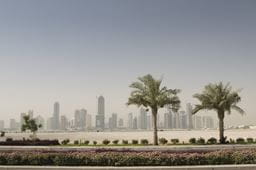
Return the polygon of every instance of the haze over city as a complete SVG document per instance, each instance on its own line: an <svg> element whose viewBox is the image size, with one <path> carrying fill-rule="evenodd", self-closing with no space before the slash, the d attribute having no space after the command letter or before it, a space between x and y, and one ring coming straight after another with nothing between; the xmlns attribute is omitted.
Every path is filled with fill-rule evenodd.
<svg viewBox="0 0 256 170"><path fill-rule="evenodd" d="M226 117L226 125L255 124L256 114L255 115L256 82L254 75L256 68L255 48L256 42L256 20L255 1L223 1L219 0L211 1L197 1L198 3L180 0L169 1L133 0L121 2L117 0L101 1L97 0L72 2L68 0L16 1L9 0L1 2L0 11L0 76L1 80L0 91L1 106L0 111L1 119L19 118L21 113L33 109L36 115L40 114L46 118L53 114L53 103L57 101L60 103L60 113L72 118L75 110L84 108L94 117L97 112L97 96L105 96L106 114L116 113L121 117L127 117L129 112L138 113L139 109L134 106L125 106L131 90L128 86L140 76L150 73L156 77L163 78L163 84L170 88L178 88L183 91L179 94L182 104L181 110L185 110L186 103L198 103L191 96L201 91L206 84L219 81L230 82L235 89L243 89L241 93L242 99L241 106L246 112L245 117L235 113ZM212 117L217 117L215 112Z"/></svg>

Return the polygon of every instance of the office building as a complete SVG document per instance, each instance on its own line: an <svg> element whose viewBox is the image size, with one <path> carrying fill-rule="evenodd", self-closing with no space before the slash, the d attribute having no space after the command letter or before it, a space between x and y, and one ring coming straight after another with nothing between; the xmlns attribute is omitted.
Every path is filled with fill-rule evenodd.
<svg viewBox="0 0 256 170"><path fill-rule="evenodd" d="M193 109L191 104L189 102L186 106L186 112L188 116L188 129L190 130L194 128L193 125L192 117L192 113Z"/></svg>
<svg viewBox="0 0 256 170"><path fill-rule="evenodd" d="M60 117L59 119L60 115L60 104L57 102L55 102L54 105L53 117L51 118L53 118L52 122L53 120L52 126L52 130L58 130L59 129L59 125Z"/></svg>
<svg viewBox="0 0 256 170"><path fill-rule="evenodd" d="M105 127L105 100L103 96L100 96L98 99L98 112L96 116L96 128L98 129L102 129L102 131Z"/></svg>

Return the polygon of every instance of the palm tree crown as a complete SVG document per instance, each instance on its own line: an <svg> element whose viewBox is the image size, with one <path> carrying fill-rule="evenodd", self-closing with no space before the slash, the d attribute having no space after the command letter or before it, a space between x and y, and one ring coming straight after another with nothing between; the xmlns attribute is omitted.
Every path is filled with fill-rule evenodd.
<svg viewBox="0 0 256 170"><path fill-rule="evenodd" d="M138 107L143 106L146 108L151 107L149 108L158 110L156 109L162 108L167 105L171 105L170 106L173 111L177 111L179 109L180 105L180 101L177 95L180 91L181 90L175 89L173 90L166 87L161 87L162 79L158 80L154 79L149 73L148 75L141 77L138 78L139 82L134 82L129 86L134 89L131 93L130 97L129 97L127 105L137 105Z"/></svg>
<svg viewBox="0 0 256 170"><path fill-rule="evenodd" d="M217 84L212 84L212 83L206 86L205 87L204 91L200 94L195 94L193 97L199 100L202 103L195 105L193 112L194 114L201 110L211 110L226 112L230 114L232 109L235 110L240 113L243 114L245 113L243 109L236 105L241 101L241 98L238 93L240 91L233 91L231 86L229 82L225 85L221 82Z"/></svg>

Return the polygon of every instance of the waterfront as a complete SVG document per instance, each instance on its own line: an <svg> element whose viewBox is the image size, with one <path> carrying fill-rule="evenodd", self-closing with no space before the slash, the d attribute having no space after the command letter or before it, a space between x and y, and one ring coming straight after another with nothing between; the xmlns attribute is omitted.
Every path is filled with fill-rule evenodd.
<svg viewBox="0 0 256 170"><path fill-rule="evenodd" d="M111 141L116 139L121 140L127 140L131 141L132 139L136 139L138 140L143 139L147 139L151 142L152 142L152 138L153 132L151 131L124 131L120 132L55 132L39 133L37 134L38 138L43 139L56 139L60 140L69 139L72 141L77 140L83 140L96 141L100 142L104 140L105 139L111 140ZM172 130L168 131L159 131L158 136L159 134L159 138L163 137L169 140L172 139L178 139L181 141L188 142L189 139L193 137L197 138L202 137L206 139L213 137L218 138L218 130L193 130L189 131L185 130ZM236 130L227 130L225 131L225 135L229 140L230 138L235 139L241 137L246 138L250 137L251 138L256 138L256 129L238 129ZM6 137L11 137L14 139L22 139L23 137L28 138L31 133L8 133L7 132Z"/></svg>

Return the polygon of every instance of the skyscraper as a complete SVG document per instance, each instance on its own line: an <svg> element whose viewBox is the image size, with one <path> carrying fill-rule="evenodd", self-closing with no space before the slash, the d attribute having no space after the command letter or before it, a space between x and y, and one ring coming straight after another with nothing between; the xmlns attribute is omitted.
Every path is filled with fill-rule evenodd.
<svg viewBox="0 0 256 170"><path fill-rule="evenodd" d="M86 114L86 122L85 126L86 124L86 129L91 129L92 127L92 116L90 114Z"/></svg>
<svg viewBox="0 0 256 170"><path fill-rule="evenodd" d="M188 127L188 117L186 113L184 112L186 111L180 111L180 128L183 129L187 129Z"/></svg>
<svg viewBox="0 0 256 170"><path fill-rule="evenodd" d="M66 116L62 115L60 121L60 129L65 131L66 129L67 131L68 125L68 120Z"/></svg>
<svg viewBox="0 0 256 170"><path fill-rule="evenodd" d="M74 128L78 129L79 130L85 130L86 124L86 120L87 110L83 109L79 110L76 110L74 116Z"/></svg>
<svg viewBox="0 0 256 170"><path fill-rule="evenodd" d="M191 104L189 102L186 106L186 112L188 116L188 128L189 130L195 128L193 127L192 114L192 109L193 109Z"/></svg>
<svg viewBox="0 0 256 170"><path fill-rule="evenodd" d="M123 128L124 124L124 121L121 117L118 121L118 126L119 128Z"/></svg>
<svg viewBox="0 0 256 170"><path fill-rule="evenodd" d="M140 111L139 124L139 128L142 129L147 129L147 113L145 109L143 108L141 108Z"/></svg>
<svg viewBox="0 0 256 170"><path fill-rule="evenodd" d="M60 113L60 104L57 102L55 102L54 105L53 120L53 122L52 127L53 125L52 129L54 130L58 130L59 129L59 125L60 117L59 119Z"/></svg>
<svg viewBox="0 0 256 170"><path fill-rule="evenodd" d="M117 127L117 114L115 113L114 112L109 120L109 128L112 129L116 129Z"/></svg>
<svg viewBox="0 0 256 170"><path fill-rule="evenodd" d="M128 116L127 128L132 129L133 127L133 113L129 113Z"/></svg>
<svg viewBox="0 0 256 170"><path fill-rule="evenodd" d="M98 112L96 116L96 128L100 129L104 129L105 127L105 100L103 96L100 96L98 99Z"/></svg>

